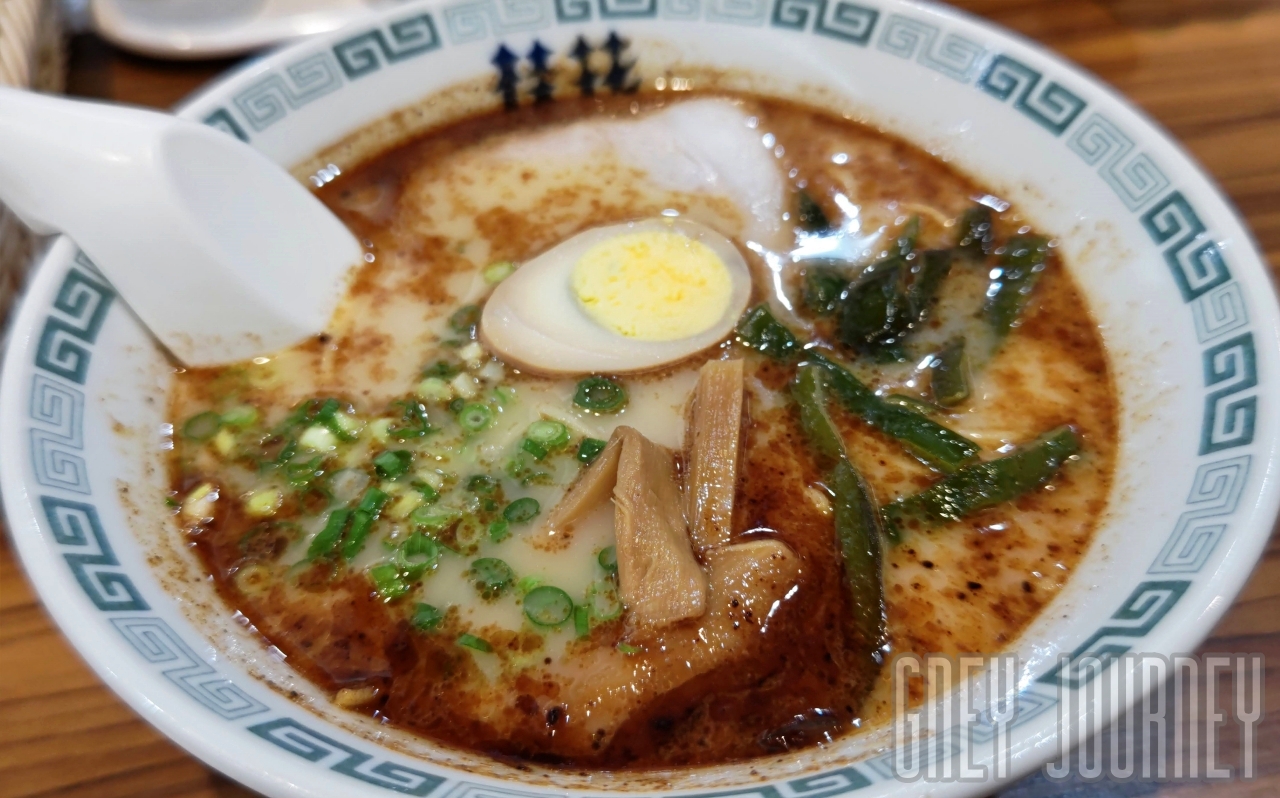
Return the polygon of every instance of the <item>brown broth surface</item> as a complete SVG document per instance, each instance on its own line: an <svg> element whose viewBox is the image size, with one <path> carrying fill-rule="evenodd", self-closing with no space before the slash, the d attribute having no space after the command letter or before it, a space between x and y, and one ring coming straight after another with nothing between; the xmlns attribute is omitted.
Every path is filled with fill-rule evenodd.
<svg viewBox="0 0 1280 798"><path fill-rule="evenodd" d="M220 500L212 519L185 528L223 596L306 676L346 705L449 746L550 765L641 769L738 761L826 741L888 718L887 676L852 623L823 482L786 391L796 370L730 342L677 367L625 381L633 395L687 397L697 367L711 357L746 357L748 391L744 465L735 509L734 540L777 538L794 550L803 565L797 586L777 608L751 654L648 701L605 739L594 732L589 718L566 715L559 702L562 664L593 650L611 650L626 634L623 620L605 622L553 655L538 630L479 626L453 611L429 634L410 623L414 597L385 602L360 569L326 561L297 566L298 530L247 516L239 501ZM181 373L170 401L175 425L203 410L245 403L261 408L269 428L305 397L336 396L362 413L378 414L412 387L450 335L443 322L465 301L478 269L497 260L525 261L579 230L658 214L666 206L729 231L737 221L735 208L721 198L647 193L625 167L603 164L574 185L528 169L521 192L483 206L474 202L490 174L457 166L496 139L588 118L648 113L666 102L660 95L622 98L570 100L462 120L385 153L319 190L319 197L365 241L372 259L359 270L330 333L261 365ZM1101 338L1066 267L1053 256L1017 327L977 376L972 397L939 419L981 445L989 458L1061 424L1072 424L1083 440L1083 453L1044 488L957 522L909 531L902 544L884 549L889 653L966 653L1006 651L1074 573L1107 506L1117 445L1116 397ZM847 196L861 208L866 229L892 226L911 213L922 216L922 247L948 246L954 232L947 224L989 191L908 143L785 101L740 97L784 149L778 163L794 190L805 186L833 219L840 216L831 196ZM942 477L863 422L841 410L833 413L853 460L882 504L928 487ZM174 496L180 501L197 485L212 484L227 500L252 489L253 471L178 435L172 465ZM854 371L877 390L919 394L914 364L879 366L859 360ZM275 519L313 517L327 500L313 493L286 493ZM507 370L504 385L564 397L566 383ZM985 271L955 267L950 277L960 293L982 291ZM1014 208L996 214L998 239L1030 229ZM455 642L464 632L482 635L495 652L481 656ZM641 667L661 658L661 651L644 651L632 660ZM677 428L658 442L679 449L681 430ZM936 318L923 336L950 334ZM556 467L571 475L576 466L567 455ZM482 657L502 663L500 679Z"/></svg>

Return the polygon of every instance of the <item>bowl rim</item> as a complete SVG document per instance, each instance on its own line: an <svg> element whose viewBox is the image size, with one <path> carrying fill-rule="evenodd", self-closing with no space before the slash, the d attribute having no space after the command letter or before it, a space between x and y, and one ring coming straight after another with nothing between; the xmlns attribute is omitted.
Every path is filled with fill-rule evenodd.
<svg viewBox="0 0 1280 798"><path fill-rule="evenodd" d="M1270 332L1264 342L1280 348L1280 308L1277 304L1275 276L1270 273L1251 232L1212 176L1156 121L1099 78L1030 39L974 15L941 4L911 0L875 0L880 9L913 9L955 24L978 27L993 44L1012 44L1011 51L1028 51L1080 85L1118 105L1144 125L1144 134L1176 155L1176 160L1165 159L1166 167L1188 177L1184 182L1196 184L1215 203L1214 215L1226 221L1230 231L1216 230L1240 242L1233 266L1237 279L1261 280L1270 290L1267 300L1254 300L1255 333ZM88 655L90 639L80 628L71 606L48 599L39 586L51 579L23 549L36 545L40 532L28 519L15 519L17 501L9 501L5 510L21 561L47 609L87 663L129 706L169 738L206 763L250 787L268 794L311 795L325 794L288 781L263 768L248 767L217 743L202 736L198 728L184 722L186 707L173 713L156 701L135 676L111 668L101 659ZM1267 465L1272 466L1259 487L1256 517L1271 519L1265 526L1261 521L1236 529L1237 545L1206 583L1219 593L1180 633L1166 634L1179 640L1187 651L1202 641L1231 605L1268 541L1280 507L1280 478L1274 473L1280 444L1280 434L1272 434ZM27 364L13 355L28 349L42 309L25 300L52 278L48 265L71 261L76 247L62 236L34 269L24 300L10 321L0 392L6 408L16 409L23 400L17 372ZM175 110L179 115L198 119L197 111L255 72L281 65L293 52L320 42L331 43L344 31L337 31L278 48L220 75L182 101ZM422 0L373 12L356 25L376 24L419 8L439 9L442 0ZM0 481L6 496L25 495L25 481L18 467L6 458L0 462ZM1011 779L1038 768L1050 754L1024 750L1016 757ZM951 785L957 794L984 792L980 787ZM1226 561L1251 565L1228 573ZM30 527L31 535L20 536L17 531Z"/></svg>

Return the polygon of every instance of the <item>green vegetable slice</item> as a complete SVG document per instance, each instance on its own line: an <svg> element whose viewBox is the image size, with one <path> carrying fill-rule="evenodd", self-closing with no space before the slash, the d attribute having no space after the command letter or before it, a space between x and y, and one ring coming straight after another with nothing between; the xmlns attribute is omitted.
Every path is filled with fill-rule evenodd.
<svg viewBox="0 0 1280 798"><path fill-rule="evenodd" d="M606 413L616 412L625 406L628 400L628 396L625 388L615 381L606 377L594 376L583 379L578 383L573 400L574 404L582 408L592 411Z"/></svg>
<svg viewBox="0 0 1280 798"><path fill-rule="evenodd" d="M483 495L490 495L496 492L500 485L499 481L491 476L483 474L477 474L470 477L465 485L468 491Z"/></svg>
<svg viewBox="0 0 1280 798"><path fill-rule="evenodd" d="M484 281L488 284L495 284L509 277L516 269L516 265L509 261L500 261L489 265L484 269L482 273Z"/></svg>
<svg viewBox="0 0 1280 798"><path fill-rule="evenodd" d="M441 549L440 545L434 540L419 532L413 532L397 550L394 561L406 575L409 579L417 579L427 572L434 570L437 566Z"/></svg>
<svg viewBox="0 0 1280 798"><path fill-rule="evenodd" d="M777 360L787 360L798 351L799 345L793 333L774 318L766 304L760 304L748 310L739 321L736 331L738 339L742 344Z"/></svg>
<svg viewBox="0 0 1280 798"><path fill-rule="evenodd" d="M464 633L457 638L457 644L483 653L493 653L492 645L483 639L468 633Z"/></svg>
<svg viewBox="0 0 1280 798"><path fill-rule="evenodd" d="M574 603L568 594L559 588L543 585L532 590L523 598L523 610L526 617L536 625L544 627L553 627L561 625L570 618L574 610Z"/></svg>
<svg viewBox="0 0 1280 798"><path fill-rule="evenodd" d="M577 459L581 462L588 465L594 461L607 445L606 441L589 437L583 439L578 446Z"/></svg>
<svg viewBox="0 0 1280 798"><path fill-rule="evenodd" d="M568 443L570 439L570 434L565 424L557 421L544 419L533 422L526 431L526 438L542 445L548 450L554 450Z"/></svg>
<svg viewBox="0 0 1280 798"><path fill-rule="evenodd" d="M449 321L450 326L453 331L473 338L476 328L480 321L481 311L477 305L464 305L453 313Z"/></svg>
<svg viewBox="0 0 1280 798"><path fill-rule="evenodd" d="M217 412L207 411L194 415L183 424L182 433L188 439L201 442L209 440L216 434L223 424L223 419Z"/></svg>
<svg viewBox="0 0 1280 798"><path fill-rule="evenodd" d="M391 563L383 563L372 567L366 572L374 585L375 589L381 599L385 602L390 602L408 593L411 588L411 583L397 566Z"/></svg>
<svg viewBox="0 0 1280 798"><path fill-rule="evenodd" d="M510 536L510 523L505 519L499 519L490 523L488 530L491 542L498 544Z"/></svg>
<svg viewBox="0 0 1280 798"><path fill-rule="evenodd" d="M617 618L622 614L624 607L618 595L616 586L610 581L595 581L588 587L585 604L589 609L592 618L599 621L609 621Z"/></svg>
<svg viewBox="0 0 1280 798"><path fill-rule="evenodd" d="M451 508L433 505L416 508L410 515L409 520L415 525L434 532L440 532L445 530L461 519L461 511Z"/></svg>
<svg viewBox="0 0 1280 798"><path fill-rule="evenodd" d="M529 454L536 460L541 460L545 458L549 452L547 447L530 438L524 438L521 444L521 450Z"/></svg>
<svg viewBox="0 0 1280 798"><path fill-rule="evenodd" d="M983 310L984 317L997 336L1005 338L1016 323L1045 266L1049 251L1047 239L1041 236L1017 236L1006 242L1004 254L1000 258L998 274L990 284Z"/></svg>
<svg viewBox="0 0 1280 798"><path fill-rule="evenodd" d="M440 625L444 618L444 612L432 605L424 603L417 603L411 621L414 627L422 631L428 631L434 629Z"/></svg>
<svg viewBox="0 0 1280 798"><path fill-rule="evenodd" d="M470 432L477 432L486 428L492 420L493 412L487 405L479 403L471 403L463 406L458 413L458 421L463 428Z"/></svg>
<svg viewBox="0 0 1280 798"><path fill-rule="evenodd" d="M972 258L982 258L991 252L994 236L991 210L985 206L977 205L966 210L958 220L956 245L964 254Z"/></svg>
<svg viewBox="0 0 1280 798"><path fill-rule="evenodd" d="M629 656L633 656L645 652L642 647L637 646L623 642L619 642L616 646L617 651Z"/></svg>
<svg viewBox="0 0 1280 798"><path fill-rule="evenodd" d="M241 428L249 426L255 423L259 417L259 413L257 409L250 405L241 405L232 408L222 414L221 419L222 424L226 426Z"/></svg>
<svg viewBox="0 0 1280 798"><path fill-rule="evenodd" d="M481 558L474 561L471 566L471 573L475 580L477 586L487 598L498 594L513 584L515 580L515 575L509 565L499 558Z"/></svg>
<svg viewBox="0 0 1280 798"><path fill-rule="evenodd" d="M950 342L940 351L934 355L930 368L930 384L934 399L942 407L952 407L966 400L970 394L969 364L965 348L965 339L959 338Z"/></svg>
<svg viewBox="0 0 1280 798"><path fill-rule="evenodd" d="M361 501L353 513L349 530L342 545L342 557L349 561L355 557L363 547L373 523L378 517L388 498L386 493L376 488L370 488L364 495Z"/></svg>
<svg viewBox="0 0 1280 798"><path fill-rule="evenodd" d="M919 398L900 394L891 394L882 398L885 403L905 408L926 416L943 412L943 408Z"/></svg>
<svg viewBox="0 0 1280 798"><path fill-rule="evenodd" d="M806 270L804 277L803 300L806 307L816 316L822 317L833 313L837 308L842 294L850 282L838 269L822 266L813 266Z"/></svg>
<svg viewBox="0 0 1280 798"><path fill-rule="evenodd" d="M1080 438L1070 426L1063 426L1049 432L1005 457L962 468L921 493L901 498L883 508L891 538L900 538L905 522L913 520L926 524L960 520L973 513L1012 500L1045 484L1057 474L1066 461L1080 450Z"/></svg>
<svg viewBox="0 0 1280 798"><path fill-rule="evenodd" d="M887 627L882 570L880 515L867 487L847 456L841 436L827 413L826 384L831 375L813 364L801 367L791 388L799 408L802 429L819 454L819 462L831 469L828 486L834 496L835 535L843 558L845 583L855 626L865 645L874 650L882 647L887 635Z"/></svg>
<svg viewBox="0 0 1280 798"><path fill-rule="evenodd" d="M807 361L826 370L828 374L827 385L845 408L879 430L896 439L921 460L945 472L949 473L974 460L980 452L980 447L975 443L919 413L905 407L887 402L858 380L847 370L820 352L810 349L806 354Z"/></svg>
<svg viewBox="0 0 1280 798"><path fill-rule="evenodd" d="M597 558L599 564L607 573L617 573L618 567L616 551L616 546L608 546L600 551Z"/></svg>
<svg viewBox="0 0 1280 798"><path fill-rule="evenodd" d="M540 511L540 505L537 500L530 497L524 497L511 502L503 511L503 518L511 523L526 523L538 515Z"/></svg>
<svg viewBox="0 0 1280 798"><path fill-rule="evenodd" d="M374 467L378 474L384 478L395 479L408 471L413 461L413 454L406 450L389 450L379 453L373 460Z"/></svg>
<svg viewBox="0 0 1280 798"><path fill-rule="evenodd" d="M590 632L590 613L589 608L585 605L576 605L573 614L575 635L579 638L588 636Z"/></svg>
<svg viewBox="0 0 1280 798"><path fill-rule="evenodd" d="M798 195L798 211L797 215L801 228L809 232L821 232L829 230L831 226L827 216L821 207L806 190L799 190Z"/></svg>
<svg viewBox="0 0 1280 798"><path fill-rule="evenodd" d="M891 258L868 268L855 284L849 288L841 303L839 322L839 338L842 343L862 353L867 353L879 347L896 342L898 333L907 326L907 304L904 281L907 263L899 258Z"/></svg>
<svg viewBox="0 0 1280 798"><path fill-rule="evenodd" d="M308 559L312 560L328 556L336 549L342 537L352 513L351 509L339 509L333 511L327 519L325 527L313 538L308 547L307 555Z"/></svg>

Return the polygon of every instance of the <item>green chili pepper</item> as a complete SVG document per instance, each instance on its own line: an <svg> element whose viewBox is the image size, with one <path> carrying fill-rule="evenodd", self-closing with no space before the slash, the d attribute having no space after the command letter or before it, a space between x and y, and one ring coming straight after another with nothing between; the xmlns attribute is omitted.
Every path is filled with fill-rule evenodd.
<svg viewBox="0 0 1280 798"><path fill-rule="evenodd" d="M775 319L765 303L749 309L739 322L736 331L739 341L744 345L777 360L788 360L799 348L799 344L791 331Z"/></svg>
<svg viewBox="0 0 1280 798"><path fill-rule="evenodd" d="M540 505L537 500L530 497L525 497L512 501L503 511L503 518L511 523L526 523L538 515L540 511Z"/></svg>
<svg viewBox="0 0 1280 798"><path fill-rule="evenodd" d="M982 258L991 252L994 236L991 209L981 205L975 205L964 212L958 221L956 247L971 258Z"/></svg>
<svg viewBox="0 0 1280 798"><path fill-rule="evenodd" d="M882 647L887 635L882 566L880 516L869 490L847 457L842 438L827 412L826 384L831 376L814 364L800 367L791 391L799 407L801 423L807 437L819 454L820 463L831 470L828 485L834 496L834 521L836 538L843 559L845 583L855 627L867 647L874 650Z"/></svg>
<svg viewBox="0 0 1280 798"><path fill-rule="evenodd" d="M444 618L444 613L432 605L424 603L419 603L415 606L415 610L410 623L416 628L422 631L428 631L438 627Z"/></svg>
<svg viewBox="0 0 1280 798"><path fill-rule="evenodd" d="M606 441L589 437L583 439L578 446L577 459L584 464L590 465L599 455L607 445Z"/></svg>
<svg viewBox="0 0 1280 798"><path fill-rule="evenodd" d="M574 610L574 603L566 592L558 588L544 585L529 591L523 600L523 610L526 617L537 626L554 627L562 624L570 618Z"/></svg>
<svg viewBox="0 0 1280 798"><path fill-rule="evenodd" d="M821 207L806 190L799 190L798 195L798 212L797 217L801 227L808 232L823 232L829 230L831 226L827 216Z"/></svg>
<svg viewBox="0 0 1280 798"><path fill-rule="evenodd" d="M966 400L970 394L969 364L966 354L964 338L959 338L950 342L934 355L930 367L930 384L934 399L941 407L952 407Z"/></svg>
<svg viewBox="0 0 1280 798"><path fill-rule="evenodd" d="M483 653L492 653L493 649L490 643L481 638L468 633L464 633L457 638L457 644Z"/></svg>
<svg viewBox="0 0 1280 798"><path fill-rule="evenodd" d="M182 433L186 438L197 441L206 441L213 437L219 430L223 423L222 417L217 412L207 411L194 415L183 424Z"/></svg>
<svg viewBox="0 0 1280 798"><path fill-rule="evenodd" d="M488 426L493 417L492 411L487 405L479 403L471 403L462 407L458 413L458 419L461 426L469 432L479 432Z"/></svg>
<svg viewBox="0 0 1280 798"><path fill-rule="evenodd" d="M978 445L921 414L905 407L887 402L858 380L847 370L817 350L806 351L806 361L827 370L829 377L827 383L836 397L847 410L901 443L913 454L930 465L949 473L974 460L980 451Z"/></svg>
<svg viewBox="0 0 1280 798"><path fill-rule="evenodd" d="M625 406L628 400L627 392L623 386L611 379L599 376L593 376L582 380L578 383L573 400L574 404L582 408L596 412L609 413L616 412Z"/></svg>
<svg viewBox="0 0 1280 798"><path fill-rule="evenodd" d="M338 545L342 537L352 513L350 509L339 509L333 511L327 519L325 527L313 538L308 547L307 555L308 559L313 560L330 555Z"/></svg>
<svg viewBox="0 0 1280 798"><path fill-rule="evenodd" d="M840 298L850 281L837 269L824 266L814 266L807 269L804 276L803 301L806 307L816 316L822 317L833 313L838 306Z"/></svg>
<svg viewBox="0 0 1280 798"><path fill-rule="evenodd" d="M901 498L882 509L892 538L900 537L905 521L916 520L927 525L949 521L958 521L973 513L1014 499L1045 484L1057 474L1066 461L1080 450L1080 438L1070 426L1064 426L1050 432L1006 456L960 469L921 493Z"/></svg>
<svg viewBox="0 0 1280 798"><path fill-rule="evenodd" d="M1000 258L998 276L993 279L987 293L987 299L983 309L984 318L998 337L1005 337L1015 324L1043 270L1048 254L1048 240L1041 236L1016 236L1005 244L1005 252Z"/></svg>

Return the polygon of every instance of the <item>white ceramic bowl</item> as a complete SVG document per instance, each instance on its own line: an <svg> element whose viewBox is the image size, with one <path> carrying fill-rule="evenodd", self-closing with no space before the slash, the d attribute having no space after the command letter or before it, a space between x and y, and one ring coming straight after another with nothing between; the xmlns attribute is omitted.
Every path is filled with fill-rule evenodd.
<svg viewBox="0 0 1280 798"><path fill-rule="evenodd" d="M1191 651L1227 608L1261 551L1276 516L1280 318L1266 271L1245 229L1202 172L1153 124L1091 77L1028 43L943 7L887 0L463 0L398 5L354 28L315 38L251 63L191 100L181 112L242 137L282 164L296 165L355 130L446 87L496 73L490 61L504 46L523 70L538 43L564 66L579 37L598 50L614 31L626 42L619 85L655 81L671 65L698 65L751 76L750 86L817 102L915 141L985 182L1062 240L1068 261L1102 327L1120 385L1122 438L1113 501L1092 548L1069 584L1014 647L1025 661L1010 747L1015 777L1054 755L1059 685L1074 689L1082 675L1056 666L1058 655ZM93 267L64 239L41 264L11 331L0 391L0 483L18 553L50 612L83 656L126 702L172 739L217 769L269 796L533 796L579 790L733 794L779 798L915 794L921 786L895 781L884 731L746 766L643 777L518 769L434 746L334 709L225 611L166 518L159 448L168 372L160 353ZM982 784L935 785L936 795L985 792ZM610 57L597 54L590 67L602 75ZM1076 718L1102 710L1087 703Z"/></svg>

